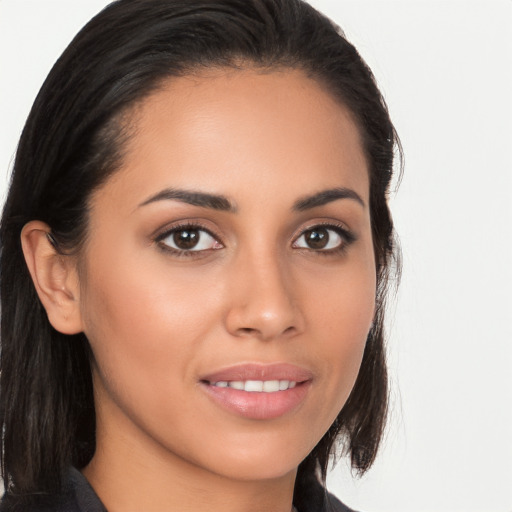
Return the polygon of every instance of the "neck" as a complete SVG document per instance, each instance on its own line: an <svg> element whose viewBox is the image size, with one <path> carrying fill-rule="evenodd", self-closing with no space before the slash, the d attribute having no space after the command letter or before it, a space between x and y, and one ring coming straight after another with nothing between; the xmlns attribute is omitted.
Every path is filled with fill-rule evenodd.
<svg viewBox="0 0 512 512"><path fill-rule="evenodd" d="M274 512L291 512L296 469L286 474L271 478L237 479L235 475L222 475L204 468L192 461L186 460L167 450L153 440L140 436L140 432L123 430L116 428L103 428L99 422L96 435L96 453L88 466L82 471L109 512L138 512L142 510L149 512L175 511L184 512L260 512L270 510Z"/></svg>
<svg viewBox="0 0 512 512"><path fill-rule="evenodd" d="M207 510L211 512L258 512L270 510L274 512L291 512L295 472L279 478L253 481L238 481L233 479L211 474L200 468L194 467L183 461L164 468L160 465L146 466L133 462L132 456L125 464L120 457L115 460L105 460L104 454L97 454L83 472L109 512L137 512L141 510L159 512L164 511L196 512Z"/></svg>

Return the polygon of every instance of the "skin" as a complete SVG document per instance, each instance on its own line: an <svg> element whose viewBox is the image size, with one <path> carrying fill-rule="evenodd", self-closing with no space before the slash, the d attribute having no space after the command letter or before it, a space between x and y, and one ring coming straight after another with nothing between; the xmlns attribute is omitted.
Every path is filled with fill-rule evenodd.
<svg viewBox="0 0 512 512"><path fill-rule="evenodd" d="M133 112L134 136L128 141L122 167L91 199L89 236L78 260L52 256L42 235L48 228L35 222L24 230L24 246L28 262L52 324L64 332L85 331L94 353L93 374L97 415L97 452L84 472L109 511L169 510L192 511L290 511L297 466L326 432L344 404L355 382L374 312L376 280L369 211L369 179L359 133L350 113L318 84L297 70L262 72L250 69L212 71L172 80L148 98ZM292 410L274 419L250 419L219 407L199 384L204 375L237 363L293 363L313 375L304 400ZM148 200L169 187L225 196L236 211L223 211L191 204L175 199ZM176 253L168 249L174 238L160 235L186 222L206 228L213 237L200 233L203 250ZM340 187L354 191L362 201L343 197L315 207L299 210L293 206L304 197ZM323 224L334 250L311 247L303 232ZM37 278L36 267L45 269L50 278ZM352 234L353 240L337 235L338 227ZM47 264L37 264L38 247Z"/></svg>

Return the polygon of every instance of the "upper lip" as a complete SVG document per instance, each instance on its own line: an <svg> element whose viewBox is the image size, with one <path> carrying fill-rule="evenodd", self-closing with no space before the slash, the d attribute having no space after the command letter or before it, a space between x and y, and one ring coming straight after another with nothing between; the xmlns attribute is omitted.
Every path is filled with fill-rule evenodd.
<svg viewBox="0 0 512 512"><path fill-rule="evenodd" d="M230 381L240 381L255 380L259 381L280 380L285 380L299 382L309 381L313 378L312 372L302 367L287 363L275 363L271 364L251 363L246 364L238 364L218 370L203 376L200 380L209 382Z"/></svg>

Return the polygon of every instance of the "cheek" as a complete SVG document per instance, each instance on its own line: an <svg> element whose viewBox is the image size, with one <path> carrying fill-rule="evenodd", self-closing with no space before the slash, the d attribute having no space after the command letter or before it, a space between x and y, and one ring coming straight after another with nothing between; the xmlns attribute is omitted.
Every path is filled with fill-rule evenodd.
<svg viewBox="0 0 512 512"><path fill-rule="evenodd" d="M82 294L82 313L84 320L84 331L90 342L100 376L108 382L104 383L117 395L116 388L134 388L134 393L154 400L158 399L157 389L165 390L188 379L192 364L199 353L197 349L204 332L217 315L215 300L206 293L200 293L199 282L189 278L185 283L176 273L170 273L166 267L139 261L108 261L102 257L101 264L93 263L88 273L90 277Z"/></svg>
<svg viewBox="0 0 512 512"><path fill-rule="evenodd" d="M323 326L323 330L329 333L328 339L345 339L349 346L353 343L358 344L361 338L365 338L372 324L375 308L376 284L376 274L372 249L357 251L356 256L339 268L323 270L324 275L315 276L315 281L310 284L307 291L311 319L319 319L318 324Z"/></svg>
<svg viewBox="0 0 512 512"><path fill-rule="evenodd" d="M111 418L128 418L140 428L136 432L148 432L165 445L169 443L168 431L181 432L179 439L184 442L193 430L180 428L180 418L187 417L188 425L204 421L193 402L185 400L196 387L195 373L201 353L201 344L216 318L220 316L209 288L199 288L199 281L192 277L184 280L182 272L170 272L167 266L138 262L132 264L104 261L88 273L95 278L88 281L84 296L85 333L89 340L95 360L95 387L99 420L110 426L114 420L117 429L126 424L124 419Z"/></svg>
<svg viewBox="0 0 512 512"><path fill-rule="evenodd" d="M334 408L329 413L333 419L342 408L352 389L359 371L368 334L373 322L375 307L376 276L372 258L361 258L358 263L335 277L331 276L331 281L324 280L325 285L317 287L314 294L310 294L310 316L316 324L316 336L312 348L316 356L325 366L326 385Z"/></svg>
<svg viewBox="0 0 512 512"><path fill-rule="evenodd" d="M187 275L187 279L183 279L180 271L152 259L133 258L124 262L110 261L103 258L101 264L94 264L87 274L93 277L88 280L82 295L82 311L85 325L89 328L91 341L95 339L104 339L111 343L119 342L129 344L133 342L144 351L149 341L156 350L161 343L168 347L170 341L178 341L183 331L193 338L199 333L202 324L196 320L200 314L205 319L205 313L214 312L215 300L208 292L209 288L204 286L200 275ZM198 302L203 306L198 308Z"/></svg>

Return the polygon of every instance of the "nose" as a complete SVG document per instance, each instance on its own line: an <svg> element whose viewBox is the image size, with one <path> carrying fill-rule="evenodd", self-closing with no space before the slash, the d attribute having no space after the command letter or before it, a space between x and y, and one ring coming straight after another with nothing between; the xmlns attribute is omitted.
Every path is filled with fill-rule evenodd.
<svg viewBox="0 0 512 512"><path fill-rule="evenodd" d="M228 332L235 336L269 340L281 338L290 338L304 331L305 320L296 288L296 284L290 270L283 261L273 255L255 255L250 258L240 257L231 269L231 282L229 304L225 322Z"/></svg>

